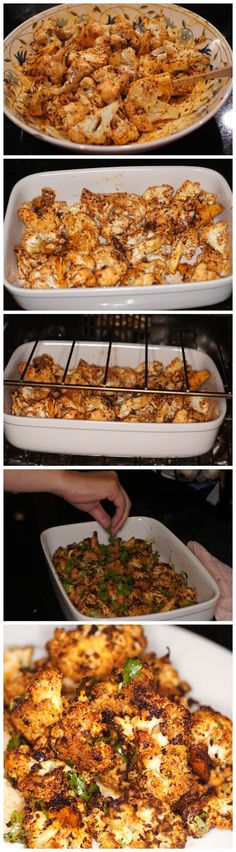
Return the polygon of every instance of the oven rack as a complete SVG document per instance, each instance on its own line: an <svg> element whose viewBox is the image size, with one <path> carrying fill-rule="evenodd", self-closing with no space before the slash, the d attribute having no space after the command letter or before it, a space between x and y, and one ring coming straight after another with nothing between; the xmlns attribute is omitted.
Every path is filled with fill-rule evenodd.
<svg viewBox="0 0 236 852"><path fill-rule="evenodd" d="M168 316L168 322L165 316L136 314L73 315L60 317L53 315L47 317L31 316L30 327L28 321L28 316L22 315L20 328L15 316L6 318L6 359L10 358L14 347L24 342L48 340L59 341L77 338L83 341L103 342L107 341L144 344L148 335L153 346L158 344L180 346L182 337L183 345L192 348L207 348L220 371L224 389L228 395L227 413L219 432L213 449L204 455L196 455L187 459L166 457L145 458L145 464L142 457L132 457L132 465L127 457L119 457L119 467L133 468L137 467L146 468L179 467L194 466L203 467L227 467L232 465L232 407L230 399L231 377L230 336L224 327L220 328L219 321L224 317L208 319L206 324L204 317L172 315ZM22 450L13 446L5 439L4 452L4 465L9 466L37 466L97 468L102 467L118 468L117 459L109 456L98 456L94 457L57 453L50 453ZM54 390L59 386L53 385Z"/></svg>
<svg viewBox="0 0 236 852"><path fill-rule="evenodd" d="M144 382L143 386L134 388L119 386L107 385L108 374L113 342L112 325L108 340L108 348L105 367L104 368L104 378L102 384L89 384L69 383L66 382L75 346L79 341L77 337L72 340L64 372L61 381L55 383L51 382L35 381L31 382L26 376L27 371L36 352L38 346L42 339L41 333L36 339L33 345L21 376L17 379L4 379L4 385L18 387L24 384L28 387L45 388L56 390L63 387L63 390L74 389L82 391L93 391L93 393L98 393L105 392L110 393L115 392L138 395L143 394L147 395L176 396L183 396L223 398L223 399L232 400L232 393L229 389L225 367L220 344L218 342L218 351L222 372L224 391L204 390L192 390L189 385L183 328L180 322L179 326L180 342L184 371L184 386L180 389L148 388L149 336L148 317L145 315L144 324L144 341L145 357Z"/></svg>

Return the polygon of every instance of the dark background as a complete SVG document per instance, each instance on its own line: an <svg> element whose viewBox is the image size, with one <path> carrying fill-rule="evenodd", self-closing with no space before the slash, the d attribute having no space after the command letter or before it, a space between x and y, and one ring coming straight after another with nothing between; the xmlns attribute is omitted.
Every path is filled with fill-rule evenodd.
<svg viewBox="0 0 236 852"><path fill-rule="evenodd" d="M219 154L232 154L232 131L225 124L224 117L232 108L232 95L221 108L215 117L210 120L201 128L168 146L164 145L160 148L156 149L158 154L200 154L204 155ZM9 119L5 117L5 154L54 154L62 153L68 156L68 149L59 148L55 145L41 141L26 133L12 123ZM232 3L187 4L181 3L184 8L192 10L212 23L225 37L231 46L232 43ZM4 10L5 26L5 36L24 21L34 15L57 4L15 4L5 4Z"/></svg>
<svg viewBox="0 0 236 852"><path fill-rule="evenodd" d="M229 650L232 650L232 625L219 625L213 624L215 625L203 626L205 627L195 625L192 627L184 625L184 629L191 631L200 635L214 642L223 646Z"/></svg>
<svg viewBox="0 0 236 852"><path fill-rule="evenodd" d="M39 540L41 532L48 527L91 520L90 516L52 494L21 494L5 493L5 607L4 616L5 620L54 620L65 619L49 582L46 564ZM220 501L214 508L206 499L213 487L212 481L197 490L185 482L163 478L159 471L147 470L131 471L119 470L118 474L121 483L129 495L132 503L131 516L139 515L156 518L169 528L185 543L191 540L197 540L202 544L215 556L227 564L231 564L231 471L225 471L225 486L220 488ZM111 515L114 508L105 500L105 506Z"/></svg>
<svg viewBox="0 0 236 852"><path fill-rule="evenodd" d="M24 160L20 159L12 160L5 159L4 164L4 199L5 209L7 207L9 196L15 184L24 177L38 172L80 169L87 169L99 167L120 168L120 160L115 158L109 159L104 165L104 161L93 159L84 159L80 161L77 159L64 160L60 158L54 159L42 158L39 160ZM143 166L154 167L162 165L178 166L179 165L194 166L202 168L211 168L222 174L232 189L232 161L230 158L222 159L218 158L212 161L195 158L193 160L186 159L176 160L161 159L156 156L147 158L124 158L122 161L122 167L137 168L137 166ZM9 292L4 290L4 304L5 310L17 311L21 310ZM207 308L208 311L223 310L232 310L232 299L231 298L219 304Z"/></svg>

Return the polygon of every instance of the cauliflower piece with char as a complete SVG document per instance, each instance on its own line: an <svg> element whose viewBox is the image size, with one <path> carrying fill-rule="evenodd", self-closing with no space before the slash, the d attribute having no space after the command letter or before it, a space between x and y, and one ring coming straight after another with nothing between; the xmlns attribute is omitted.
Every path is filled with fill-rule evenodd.
<svg viewBox="0 0 236 852"><path fill-rule="evenodd" d="M113 667L121 666L127 657L138 655L145 649L146 643L142 628L138 625L121 626L111 625L102 627L88 624L80 626L70 631L66 631L62 628L57 628L53 639L47 643L47 648L51 665L59 669L64 677L78 683L83 677L94 676L101 680L111 674Z"/></svg>
<svg viewBox="0 0 236 852"><path fill-rule="evenodd" d="M144 654L144 661L150 668L152 674L157 692L163 694L170 698L177 700L181 703L186 703L187 699L185 697L190 688L188 683L180 679L179 675L170 660L170 655L169 651L162 657L158 657L153 653Z"/></svg>
<svg viewBox="0 0 236 852"><path fill-rule="evenodd" d="M72 249L65 257L65 277L67 288L82 287L96 287L96 280L94 272L94 262L92 254L86 254L76 249ZM83 243L83 236L81 233L81 240ZM87 242L85 235L85 243Z"/></svg>
<svg viewBox="0 0 236 852"><path fill-rule="evenodd" d="M92 836L87 829L84 808L76 803L76 806L71 806L67 804L61 807L50 808L48 812L43 812L35 807L35 810L28 809L23 821L23 827L26 833L27 842L27 846L31 848L92 848Z"/></svg>
<svg viewBox="0 0 236 852"><path fill-rule="evenodd" d="M64 269L64 262L58 257L50 256L41 265L40 261L35 269L34 267L29 273L26 279L26 283L24 284L24 288L37 289L57 289L65 286Z"/></svg>
<svg viewBox="0 0 236 852"><path fill-rule="evenodd" d="M140 793L131 789L128 793L115 800L107 799L106 812L100 807L94 808L90 816L91 828L101 848L119 848L125 846L129 848L184 848L186 841L186 830L180 816L172 813L167 804L154 798L151 793L145 792Z"/></svg>
<svg viewBox="0 0 236 852"><path fill-rule="evenodd" d="M224 255L227 249L228 237L228 233L227 222L220 221L209 225L201 229L200 236L202 240L211 246L214 250L222 255Z"/></svg>
<svg viewBox="0 0 236 852"><path fill-rule="evenodd" d="M21 734L30 742L34 742L46 729L50 725L59 718L62 711L61 686L62 676L56 669L45 669L34 675L28 685L26 694L13 709L11 715L13 723L17 732Z"/></svg>
<svg viewBox="0 0 236 852"><path fill-rule="evenodd" d="M202 707L192 714L191 725L191 738L190 757L191 765L195 773L205 781L209 781L211 766L224 766L231 765L232 761L232 724L230 719L208 707Z"/></svg>
<svg viewBox="0 0 236 852"><path fill-rule="evenodd" d="M196 838L202 838L211 828L226 829L232 830L233 804L232 781L232 774L230 770L227 776L221 784L216 787L212 786L201 796L197 795L184 796L178 805L187 830L188 834Z"/></svg>
<svg viewBox="0 0 236 852"><path fill-rule="evenodd" d="M86 771L95 773L104 771L113 764L113 751L110 745L106 740L107 725L102 719L100 702L95 701L89 702L86 690L80 692L78 698L72 701L69 707L61 716L58 722L50 727L38 741L37 748L42 749L61 760L66 761L70 760L79 771Z"/></svg>
<svg viewBox="0 0 236 852"><path fill-rule="evenodd" d="M127 269L127 262L119 251L109 246L101 246L94 251L97 285L101 287L112 286L117 286L121 283Z"/></svg>
<svg viewBox="0 0 236 852"><path fill-rule="evenodd" d="M128 683L123 682L124 672L114 674L114 690L116 681L120 684L119 696L109 694L109 712L103 711L103 717L111 727L117 731L117 739L121 743L124 754L138 752L137 761L141 788L151 792L157 798L172 803L177 801L183 793L189 791L194 783L192 773L188 763L188 757L190 738L190 714L187 709L157 692L149 667L142 663L137 670L136 676ZM100 700L101 708L104 699L101 695ZM95 687L95 694L100 690Z"/></svg>

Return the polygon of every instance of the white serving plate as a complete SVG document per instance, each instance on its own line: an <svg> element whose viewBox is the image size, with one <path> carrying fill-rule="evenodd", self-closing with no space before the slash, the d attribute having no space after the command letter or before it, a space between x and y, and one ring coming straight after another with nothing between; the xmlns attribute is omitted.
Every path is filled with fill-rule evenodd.
<svg viewBox="0 0 236 852"><path fill-rule="evenodd" d="M192 696L199 700L201 704L211 707L232 718L232 655L229 651L213 642L180 627L161 624L157 625L145 623L144 628L146 637L148 641L147 651L153 651L159 656L163 656L170 647L171 660L183 679L189 682L192 687ZM35 645L34 659L42 658L45 654L45 643L51 639L53 634L53 626L45 624L17 624L5 624L4 628L5 642L5 647L24 646L30 644ZM202 838L196 839L189 837L185 848L199 850L211 849L215 850L231 849L233 844L233 836L231 831L214 829ZM54 625L69 630L70 626L63 622ZM15 848L22 852L22 845L15 843ZM3 849L9 849L9 843L3 843Z"/></svg>
<svg viewBox="0 0 236 852"><path fill-rule="evenodd" d="M22 43L27 51L27 45L33 41L33 30L36 23L49 17L73 12L79 14L81 21L89 15L99 22L107 22L108 14L114 16L122 11L132 20L136 20L142 12L152 18L153 14L161 12L175 25L190 29L196 38L204 38L204 48L208 49L213 70L232 65L232 52L228 43L221 33L209 22L189 9L184 8L178 5L164 3L142 6L135 4L113 5L99 4L99 7L91 4L73 4L56 5L53 9L45 10L27 20L9 34L5 40L5 79L6 83L5 100L5 111L7 116L18 126L42 141L51 143L75 152L98 154L125 154L133 152L140 154L144 151L151 151L158 147L166 145L179 139L199 128L215 114L229 96L232 85L232 80L224 78L215 80L213 88L209 94L209 99L205 104L201 104L189 119L189 125L170 135L149 142L128 144L123 146L111 145L76 144L67 138L62 137L56 128L42 122L40 128L31 117L26 122L22 116L21 97L21 79L19 79L16 57L18 51L22 51ZM13 90L9 91L9 81L13 86Z"/></svg>
<svg viewBox="0 0 236 852"><path fill-rule="evenodd" d="M217 195L225 210L217 219L225 218L231 231L232 193L228 184L222 175L213 169L191 166L151 166L126 168L104 168L55 171L29 175L15 184L9 199L5 222L5 286L20 307L26 310L59 311L101 311L153 311L204 307L222 302L230 296L232 289L232 276L204 282L189 282L141 287L84 288L49 290L32 290L23 288L19 279L14 248L21 240L25 227L18 217L17 212L22 203L40 195L42 187L49 186L55 190L58 199L62 199L70 203L78 203L83 187L95 192L106 193L120 191L143 194L150 185L167 183L172 185L176 191L184 180L199 181L204 190Z"/></svg>
<svg viewBox="0 0 236 852"><path fill-rule="evenodd" d="M133 537L151 541L154 549L159 552L161 561L173 564L177 572L186 571L188 575L188 585L196 588L198 603L190 606L163 613L155 613L136 617L132 616L115 618L118 623L146 621L205 621L212 620L219 597L219 590L216 583L200 562L189 550L170 530L157 520L145 517L129 517L118 535L123 541ZM49 575L57 598L67 620L92 622L102 620L83 615L73 604L65 591L53 564L52 557L58 547L65 547L73 541L79 542L92 535L93 531L97 531L99 543L108 544L108 534L96 521L59 526L47 529L41 535L40 539L48 565ZM109 622L114 621L115 617L102 619Z"/></svg>
<svg viewBox="0 0 236 852"><path fill-rule="evenodd" d="M5 385L5 399L4 414L5 434L10 443L23 449L46 452L66 453L91 456L102 455L116 457L152 457L184 458L206 453L213 447L216 436L226 414L226 399L217 400L219 415L216 419L207 422L187 424L173 423L132 423L52 419L16 416L11 414L11 390ZM121 344L113 343L111 352L110 366L118 365L136 367L145 359L144 346L140 344ZM197 370L208 369L214 377L205 384L204 389L224 391L222 380L213 360L202 351L185 348L186 360ZM76 343L70 365L72 369L77 363L82 357L90 363L105 365L108 343ZM62 366L66 366L70 345L70 341L63 342L40 341L33 356L48 353ZM4 376L13 379L19 376L17 368L20 361L27 361L34 342L28 342L18 347L9 360ZM149 346L149 361L156 359L167 365L174 357L182 357L181 348L168 346Z"/></svg>

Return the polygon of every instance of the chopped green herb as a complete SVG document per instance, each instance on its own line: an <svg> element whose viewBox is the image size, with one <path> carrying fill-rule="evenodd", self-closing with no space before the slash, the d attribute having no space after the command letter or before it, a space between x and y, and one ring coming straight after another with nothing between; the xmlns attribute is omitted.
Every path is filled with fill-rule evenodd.
<svg viewBox="0 0 236 852"><path fill-rule="evenodd" d="M217 726L217 728L222 729L222 723L221 722L217 720L216 724Z"/></svg>
<svg viewBox="0 0 236 852"><path fill-rule="evenodd" d="M66 592L67 593L69 592L69 588L70 590L72 585L68 580L63 580L63 585L64 589Z"/></svg>
<svg viewBox="0 0 236 852"><path fill-rule="evenodd" d="M75 792L77 796L81 797L87 803L89 802L92 795L99 792L99 788L97 784L93 783L86 785L84 778L80 775L74 769L68 771L67 776L69 787Z"/></svg>
<svg viewBox="0 0 236 852"><path fill-rule="evenodd" d="M112 534L111 531L111 526L108 531L109 533L109 544L114 544L118 541L119 541L118 537L117 536Z"/></svg>
<svg viewBox="0 0 236 852"><path fill-rule="evenodd" d="M135 767L139 753L139 749L136 749L132 756L132 757L130 761L130 768L131 768Z"/></svg>
<svg viewBox="0 0 236 852"><path fill-rule="evenodd" d="M127 757L123 751L122 746L120 742L116 742L114 746L115 750L117 753L117 754L121 756L126 763L127 761Z"/></svg>
<svg viewBox="0 0 236 852"><path fill-rule="evenodd" d="M181 571L179 574L179 576L183 577L186 580L188 580L188 575L186 571Z"/></svg>
<svg viewBox="0 0 236 852"><path fill-rule="evenodd" d="M113 580L114 582L118 582L121 577L121 576L118 572L113 569L108 569L106 572L105 576L105 580Z"/></svg>
<svg viewBox="0 0 236 852"><path fill-rule="evenodd" d="M102 580L99 584L99 591L98 596L100 600L104 602L108 602L109 600L109 595L108 590L106 585Z"/></svg>
<svg viewBox="0 0 236 852"><path fill-rule="evenodd" d="M10 751L14 749L18 748L23 741L19 734L15 734L10 738L7 747L7 751Z"/></svg>
<svg viewBox="0 0 236 852"><path fill-rule="evenodd" d="M129 609L129 604L128 602L118 603L113 597L112 602L112 606L115 612L121 615L126 611Z"/></svg>
<svg viewBox="0 0 236 852"><path fill-rule="evenodd" d="M47 809L46 806L45 802L42 800L36 800L34 804L35 804L36 809L42 811L48 819L49 814Z"/></svg>
<svg viewBox="0 0 236 852"><path fill-rule="evenodd" d="M204 834L208 831L206 824L202 818L201 819L200 815L197 815L194 819L193 821L200 832L202 836Z"/></svg>
<svg viewBox="0 0 236 852"><path fill-rule="evenodd" d="M4 841L11 843L20 843L24 844L26 840L25 832L22 826L24 815L22 812L17 811L13 811L11 816L10 823L8 823L9 827L9 831L4 834Z"/></svg>
<svg viewBox="0 0 236 852"><path fill-rule="evenodd" d="M71 573L74 566L71 561L65 565L64 572L69 579L71 577Z"/></svg>
<svg viewBox="0 0 236 852"><path fill-rule="evenodd" d="M132 578L128 578L124 581L120 581L117 586L118 592L123 595L125 596L129 596L129 595L133 589L134 584L134 580Z"/></svg>
<svg viewBox="0 0 236 852"><path fill-rule="evenodd" d="M142 662L138 659L128 659L124 665L123 670L123 682L127 684L130 683L131 680L138 675L142 668Z"/></svg>
<svg viewBox="0 0 236 852"><path fill-rule="evenodd" d="M121 547L119 556L120 560L124 566L127 566L129 561L129 553L126 548L123 548Z"/></svg>

